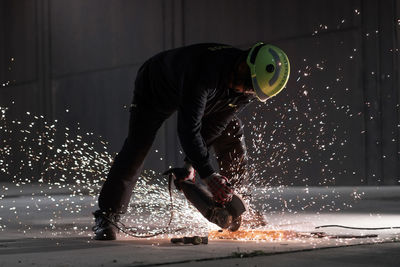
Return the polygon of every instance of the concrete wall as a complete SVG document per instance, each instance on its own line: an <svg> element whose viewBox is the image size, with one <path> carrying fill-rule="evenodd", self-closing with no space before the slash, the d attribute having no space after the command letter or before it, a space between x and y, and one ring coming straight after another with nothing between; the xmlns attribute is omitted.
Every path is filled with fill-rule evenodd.
<svg viewBox="0 0 400 267"><path fill-rule="evenodd" d="M11 83L0 88L0 106L10 106L9 118L20 117L27 111L45 116L49 121L57 119L64 125L74 125L78 122L84 131L93 132L109 141L109 152L118 152L127 131L128 112L125 106L129 106L137 69L148 57L162 50L199 42L222 42L245 48L260 40L277 44L287 52L291 60L292 73L287 90L265 105L254 105L240 115L246 123L247 140L253 165L265 178L265 182L272 184L313 184L326 185L397 184L399 180L399 129L398 58L399 28L397 20L400 14L400 5L394 0L383 1L373 0L308 1L222 0L189 1L181 0L113 0L64 1L60 0L1 0L0 5L0 83ZM160 171L181 160L175 130L175 118L171 118L160 131L145 167ZM262 145L253 142L252 128L266 123Z"/></svg>

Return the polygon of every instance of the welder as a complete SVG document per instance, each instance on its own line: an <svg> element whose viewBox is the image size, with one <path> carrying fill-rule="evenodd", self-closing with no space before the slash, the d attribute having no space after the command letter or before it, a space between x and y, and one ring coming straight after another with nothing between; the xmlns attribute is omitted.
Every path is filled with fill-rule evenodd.
<svg viewBox="0 0 400 267"><path fill-rule="evenodd" d="M185 156L185 162L182 169L186 171L185 179L194 179L196 172L210 191L215 202L223 204L229 202L232 198L234 187L247 176L246 170L247 158L242 122L236 115L255 99L263 102L279 93L286 85L290 72L288 57L282 50L275 46L259 42L246 51L228 45L212 43L191 45L162 52L147 60L138 71L136 79L133 99L130 110L129 130L128 135L121 150L115 158L107 178L103 186L98 199L99 210L94 212L95 220L95 239L104 240L116 240L116 223L127 210L133 189L141 172L143 163L163 122L177 111L177 132ZM212 147L219 166L218 172L211 164L212 157L209 152Z"/></svg>

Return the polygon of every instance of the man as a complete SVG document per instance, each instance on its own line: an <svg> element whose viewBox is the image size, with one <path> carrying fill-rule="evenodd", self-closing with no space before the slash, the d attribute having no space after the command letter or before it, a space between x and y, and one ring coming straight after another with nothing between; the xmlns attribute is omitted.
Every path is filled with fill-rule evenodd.
<svg viewBox="0 0 400 267"><path fill-rule="evenodd" d="M245 51L225 45L217 44L197 44L162 52L149 59L139 70L136 79L130 118L129 132L122 149L116 157L99 196L99 210L94 213L96 220L95 239L106 240L116 239L116 224L120 215L126 212L133 190L141 171L144 160L162 123L177 110L178 118L178 134L183 150L186 155L185 164L188 179L195 177L195 169L208 187L215 201L223 204L230 201L233 191L228 181L233 184L245 175L247 159L241 120L235 115L256 98L263 102L280 92L285 86L289 76L289 62L285 53L275 46L257 43L249 50ZM211 166L209 150L213 146L220 168L219 173Z"/></svg>

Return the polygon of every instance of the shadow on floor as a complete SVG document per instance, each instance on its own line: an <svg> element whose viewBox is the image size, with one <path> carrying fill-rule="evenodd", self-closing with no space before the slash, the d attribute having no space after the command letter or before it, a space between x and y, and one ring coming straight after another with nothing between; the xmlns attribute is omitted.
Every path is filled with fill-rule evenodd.
<svg viewBox="0 0 400 267"><path fill-rule="evenodd" d="M70 238L32 238L14 239L10 239L0 240L0 255L16 254L27 253L37 253L59 251L72 250L87 249L101 247L120 246L127 242L111 241L97 241L93 240L89 237L72 237Z"/></svg>

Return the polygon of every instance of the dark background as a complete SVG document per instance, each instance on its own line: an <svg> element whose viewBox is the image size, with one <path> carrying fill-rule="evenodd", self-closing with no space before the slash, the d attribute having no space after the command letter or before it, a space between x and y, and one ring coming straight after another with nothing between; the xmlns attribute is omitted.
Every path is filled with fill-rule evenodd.
<svg viewBox="0 0 400 267"><path fill-rule="evenodd" d="M41 115L48 121L58 120L63 127L79 123L83 132L91 132L109 142L107 150L112 154L119 151L127 130L128 112L136 71L147 58L163 50L199 42L222 42L246 49L257 41L271 42L283 48L290 57L292 73L286 90L266 104L255 104L240 115L246 125L246 132L253 175L262 176L265 184L310 185L390 185L399 184L399 58L400 2L393 0L339 0L335 1L311 0L307 1L225 0L188 1L182 0L0 0L0 106L9 108L7 119L26 119L25 112ZM170 165L180 163L181 156L174 117L162 127L145 166L160 172ZM11 154L12 163L18 166L18 154ZM33 178L43 170L38 168L30 171ZM0 180L9 181L11 176L2 173ZM37 132L41 131L43 125L35 125ZM8 144L17 141L7 138Z"/></svg>

